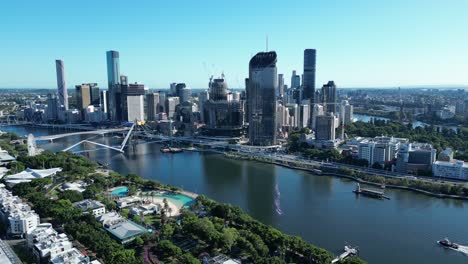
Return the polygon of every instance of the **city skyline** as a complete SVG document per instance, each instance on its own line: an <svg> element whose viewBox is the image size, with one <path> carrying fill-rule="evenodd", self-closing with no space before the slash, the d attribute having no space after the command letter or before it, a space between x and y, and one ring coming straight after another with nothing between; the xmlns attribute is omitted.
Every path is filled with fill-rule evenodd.
<svg viewBox="0 0 468 264"><path fill-rule="evenodd" d="M102 89L107 87L104 53L109 50L119 51L121 55L121 73L152 88L167 88L171 82L185 82L189 87L206 88L210 75L217 76L224 72L231 87L244 88L243 80L249 74L245 62L259 51L265 51L265 36L269 38L269 49L278 52L278 71L288 80L293 69L302 75L303 49L317 49L316 89L329 80L335 80L339 87L388 87L434 85L468 85L468 78L464 72L468 55L464 50L464 44L468 39L463 33L468 23L462 13L468 6L467 2L457 1L449 5L435 1L414 1L410 3L400 0L389 3L375 3L363 0L358 3L341 3L294 1L286 4L244 3L229 3L219 6L212 2L206 2L195 5L189 2L159 4L147 2L137 5L111 5L107 2L87 4L54 5L50 3L31 3L26 6L6 2L9 12L0 19L6 21L0 25L5 38L0 54L5 62L0 68L5 77L0 80L0 88L54 88L56 83L53 63L55 59L63 59L67 69L67 89L84 82L97 82ZM115 14L138 14L137 19L109 19ZM94 18L88 21L81 19L78 12ZM285 18L273 20L267 17ZM57 24L58 19L64 23Z"/></svg>

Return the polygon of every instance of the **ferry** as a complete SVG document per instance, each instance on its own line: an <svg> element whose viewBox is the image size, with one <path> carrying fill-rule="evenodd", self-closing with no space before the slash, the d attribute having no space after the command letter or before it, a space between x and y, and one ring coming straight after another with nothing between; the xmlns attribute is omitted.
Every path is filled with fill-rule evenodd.
<svg viewBox="0 0 468 264"><path fill-rule="evenodd" d="M383 191L374 190L365 188L361 188L359 183L357 183L356 188L356 189L352 191L358 195L362 195L375 198L382 199L390 199L389 197L385 196Z"/></svg>
<svg viewBox="0 0 468 264"><path fill-rule="evenodd" d="M459 248L459 245L450 241L448 238L445 238L445 239L437 241L438 244L446 248L457 249Z"/></svg>

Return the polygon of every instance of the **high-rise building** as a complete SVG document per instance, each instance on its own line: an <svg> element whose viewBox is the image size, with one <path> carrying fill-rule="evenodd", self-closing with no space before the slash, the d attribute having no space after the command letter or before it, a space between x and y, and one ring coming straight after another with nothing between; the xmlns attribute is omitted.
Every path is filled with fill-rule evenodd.
<svg viewBox="0 0 468 264"><path fill-rule="evenodd" d="M51 94L48 94L47 96L46 105L47 103L46 114L46 119L49 120L54 120L58 119L58 109L59 109L58 105L58 101L55 95Z"/></svg>
<svg viewBox="0 0 468 264"><path fill-rule="evenodd" d="M249 67L248 96L247 100L249 111L249 144L263 146L276 145L276 95L278 82L277 81L277 67L276 69L277 55L273 50L272 52L259 52L250 60Z"/></svg>
<svg viewBox="0 0 468 264"><path fill-rule="evenodd" d="M328 83L323 85L322 90L322 94L324 109L325 112L330 113L336 113L336 97L337 99L336 90L336 86L334 82L333 81L329 81Z"/></svg>
<svg viewBox="0 0 468 264"><path fill-rule="evenodd" d="M278 74L278 89L277 96L282 98L284 95L284 75L282 74Z"/></svg>
<svg viewBox="0 0 468 264"><path fill-rule="evenodd" d="M314 49L305 49L304 52L304 63L303 86L303 99L308 99L312 101L310 102L314 102L315 88L316 63L316 50Z"/></svg>
<svg viewBox="0 0 468 264"><path fill-rule="evenodd" d="M90 88L91 104L92 105L98 107L99 107L100 103L100 91L98 86L97 83L89 83Z"/></svg>
<svg viewBox="0 0 468 264"><path fill-rule="evenodd" d="M185 87L180 90L180 96L181 102L189 102L192 94L192 91L190 87Z"/></svg>
<svg viewBox="0 0 468 264"><path fill-rule="evenodd" d="M300 88L300 82L301 78L300 75L297 75L295 70L293 70L291 78L291 89L298 88Z"/></svg>
<svg viewBox="0 0 468 264"><path fill-rule="evenodd" d="M316 117L316 125L315 136L316 140L335 140L335 127L336 117L332 114L329 114L325 115L321 115Z"/></svg>
<svg viewBox="0 0 468 264"><path fill-rule="evenodd" d="M57 80L58 96L59 104L65 108L65 110L68 110L69 105L68 104L68 95L66 85L65 73L64 64L62 60L56 60L56 70Z"/></svg>
<svg viewBox="0 0 468 264"><path fill-rule="evenodd" d="M312 105L305 103L304 103L300 105L300 114L299 127L303 128L309 126L310 114L311 113L310 106Z"/></svg>
<svg viewBox="0 0 468 264"><path fill-rule="evenodd" d="M119 80L120 76L119 61L119 52L111 50L106 52L107 62L108 88L109 94L109 110L108 108L110 119L113 121L120 121L121 119L120 112L121 114L121 105Z"/></svg>
<svg viewBox="0 0 468 264"><path fill-rule="evenodd" d="M83 84L81 85L77 85L75 86L77 101L77 106L78 110L80 110L82 119L85 119L85 111L87 107L91 104L91 95L90 88L89 84Z"/></svg>
<svg viewBox="0 0 468 264"><path fill-rule="evenodd" d="M315 131L316 127L316 117L319 116L324 115L324 109L322 105L318 104L314 104L313 106L314 110L313 109L311 118L312 122L311 128Z"/></svg>
<svg viewBox="0 0 468 264"><path fill-rule="evenodd" d="M214 80L210 79L208 100L203 103L203 116L205 124L204 133L209 135L218 136L239 136L243 130L244 122L244 106L243 101L240 100L240 93L229 93L227 84L223 77Z"/></svg>
<svg viewBox="0 0 468 264"><path fill-rule="evenodd" d="M198 98L198 104L199 108L200 116L202 122L205 122L204 108L206 101L208 101L210 99L210 95L208 91L203 91L199 93Z"/></svg>
<svg viewBox="0 0 468 264"><path fill-rule="evenodd" d="M103 112L107 114L108 112L109 106L108 95L108 91L106 90L104 90L100 92L100 106Z"/></svg>
<svg viewBox="0 0 468 264"><path fill-rule="evenodd" d="M147 119L153 121L157 120L158 107L159 103L159 93L150 93L146 95L147 101Z"/></svg>
<svg viewBox="0 0 468 264"><path fill-rule="evenodd" d="M178 97L167 97L165 103L165 108L167 116L168 119L172 119L174 116L175 111L176 113L176 106L179 105L180 101L180 98Z"/></svg>
<svg viewBox="0 0 468 264"><path fill-rule="evenodd" d="M158 109L158 113L166 112L165 107L166 96L167 96L166 92L162 91L157 92L159 93L159 100Z"/></svg>
<svg viewBox="0 0 468 264"><path fill-rule="evenodd" d="M123 120L127 121L144 120L144 100L145 88L143 84L133 83L135 84L128 84L128 80L127 80L126 76L122 76L121 80L122 104L122 116Z"/></svg>
<svg viewBox="0 0 468 264"><path fill-rule="evenodd" d="M341 123L346 125L350 123L352 123L353 117L353 106L349 104L350 103L346 100L342 100L340 111Z"/></svg>
<svg viewBox="0 0 468 264"><path fill-rule="evenodd" d="M186 84L184 83L178 83L177 85L176 83L175 90L175 96L178 96L180 98L182 95L182 91L185 87L186 89Z"/></svg>
<svg viewBox="0 0 468 264"><path fill-rule="evenodd" d="M171 83L170 86L170 95L177 95L176 91L176 87L177 83Z"/></svg>

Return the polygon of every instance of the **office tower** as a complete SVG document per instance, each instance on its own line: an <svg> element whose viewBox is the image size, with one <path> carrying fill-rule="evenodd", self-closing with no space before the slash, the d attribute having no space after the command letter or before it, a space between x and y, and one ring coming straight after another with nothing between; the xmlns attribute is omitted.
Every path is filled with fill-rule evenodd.
<svg viewBox="0 0 468 264"><path fill-rule="evenodd" d="M316 116L316 125L315 136L316 140L335 140L335 136L336 118L333 114L326 114L328 115L324 115Z"/></svg>
<svg viewBox="0 0 468 264"><path fill-rule="evenodd" d="M208 91L203 91L199 93L198 98L198 104L199 108L200 116L202 122L205 122L204 107L205 103L210 99L210 95Z"/></svg>
<svg viewBox="0 0 468 264"><path fill-rule="evenodd" d="M166 92L161 91L157 92L159 93L159 98L158 109L158 113L166 112L165 107L166 96L167 96Z"/></svg>
<svg viewBox="0 0 468 264"><path fill-rule="evenodd" d="M120 121L121 117L120 115L121 111L120 97L119 76L120 78L119 61L119 52L110 50L106 52L107 62L108 88L109 94L109 109L108 109L110 116L111 121Z"/></svg>
<svg viewBox="0 0 468 264"><path fill-rule="evenodd" d="M294 128L299 127L300 111L300 110L297 104L286 104L285 107L287 110L288 115L287 116L287 125Z"/></svg>
<svg viewBox="0 0 468 264"><path fill-rule="evenodd" d="M57 78L58 98L60 106L63 106L67 111L69 106L68 103L68 95L66 86L65 73L64 64L62 60L56 60L56 72Z"/></svg>
<svg viewBox="0 0 468 264"><path fill-rule="evenodd" d="M343 100L341 106L340 113L341 119L341 123L346 125L347 124L352 123L353 115L353 106L349 104L350 103L346 100Z"/></svg>
<svg viewBox="0 0 468 264"><path fill-rule="evenodd" d="M108 91L106 90L104 90L100 92L100 106L103 112L107 114L108 112L109 107L108 96Z"/></svg>
<svg viewBox="0 0 468 264"><path fill-rule="evenodd" d="M303 128L309 126L310 115L311 111L310 109L311 105L307 103L302 103L300 106L300 116L299 127Z"/></svg>
<svg viewBox="0 0 468 264"><path fill-rule="evenodd" d="M307 49L305 50L304 51L304 63L303 86L303 98L309 100L314 103L315 87L316 64L316 50L314 49Z"/></svg>
<svg viewBox="0 0 468 264"><path fill-rule="evenodd" d="M179 97L179 99L182 95L182 91L185 87L186 89L186 84L184 83L178 83L175 87L175 96Z"/></svg>
<svg viewBox="0 0 468 264"><path fill-rule="evenodd" d="M171 83L170 86L170 94L173 95L177 95L176 90L176 85L178 84L174 83Z"/></svg>
<svg viewBox="0 0 468 264"><path fill-rule="evenodd" d="M409 143L411 144L402 145L397 155L396 170L398 172L405 173L410 172L417 175L419 171L425 171L430 170L432 166L436 159L436 154L437 150L433 148L432 144L424 143Z"/></svg>
<svg viewBox="0 0 468 264"><path fill-rule="evenodd" d="M100 103L100 91L98 86L97 83L89 83L91 96L91 105L98 107L99 107Z"/></svg>
<svg viewBox="0 0 468 264"><path fill-rule="evenodd" d="M240 136L244 125L244 104L240 99L240 93L229 93L227 84L223 77L214 80L210 79L209 88L209 99L203 103L203 116L205 124L204 130L204 134L215 136Z"/></svg>
<svg viewBox="0 0 468 264"><path fill-rule="evenodd" d="M159 102L159 93L150 93L146 95L147 101L147 119L152 121L156 121L157 119L158 108Z"/></svg>
<svg viewBox="0 0 468 264"><path fill-rule="evenodd" d="M282 98L284 95L284 78L283 74L278 74L278 89L277 96Z"/></svg>
<svg viewBox="0 0 468 264"><path fill-rule="evenodd" d="M210 79L209 86L209 97L211 100L218 101L227 100L228 90L227 83L225 82L223 77L214 80Z"/></svg>
<svg viewBox="0 0 468 264"><path fill-rule="evenodd" d="M176 110L176 106L179 105L180 101L179 97L167 97L166 101L165 102L165 108L167 116L168 119L172 119Z"/></svg>
<svg viewBox="0 0 468 264"><path fill-rule="evenodd" d="M291 89L298 88L300 88L300 79L301 79L299 75L297 75L295 70L293 70L291 78Z"/></svg>
<svg viewBox="0 0 468 264"><path fill-rule="evenodd" d="M322 94L324 109L325 112L330 113L336 113L336 97L337 99L336 92L336 86L334 82L333 81L329 81L328 83L323 85L322 90Z"/></svg>
<svg viewBox="0 0 468 264"><path fill-rule="evenodd" d="M250 109L248 101L248 98L250 98L249 93L249 79L247 78L245 78L245 111L245 122L248 123L249 123L250 119Z"/></svg>
<svg viewBox="0 0 468 264"><path fill-rule="evenodd" d="M78 110L80 110L82 119L85 119L85 111L87 107L91 104L91 97L90 86L87 84L83 84L81 85L76 85L75 88L77 100L77 106Z"/></svg>
<svg viewBox="0 0 468 264"><path fill-rule="evenodd" d="M277 81L277 67L276 69L277 55L273 50L272 52L259 52L250 60L249 67L248 96L247 101L249 108L249 144L263 146L276 145L276 94L278 82Z"/></svg>
<svg viewBox="0 0 468 264"><path fill-rule="evenodd" d="M59 105L58 99L55 95L49 94L47 96L46 102L47 106L46 111L46 119L49 120L54 120L58 119L58 113Z"/></svg>
<svg viewBox="0 0 468 264"><path fill-rule="evenodd" d="M180 91L180 98L182 103L185 102L189 102L192 94L192 91L190 87L183 87Z"/></svg>
<svg viewBox="0 0 468 264"><path fill-rule="evenodd" d="M135 84L128 84L127 76L121 76L121 81L122 103L122 116L123 120L128 121L135 121L135 120L139 121L144 120L144 100L145 88L143 84L133 83Z"/></svg>

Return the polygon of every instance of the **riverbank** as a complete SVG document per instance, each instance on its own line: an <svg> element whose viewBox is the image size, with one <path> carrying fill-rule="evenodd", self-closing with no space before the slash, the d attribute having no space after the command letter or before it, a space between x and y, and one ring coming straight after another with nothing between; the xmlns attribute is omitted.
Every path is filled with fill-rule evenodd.
<svg viewBox="0 0 468 264"><path fill-rule="evenodd" d="M386 188L390 188L397 189L406 190L439 198L447 199L468 200L468 196L453 195L433 192L409 186L382 183L380 178L379 181L372 181L368 179L364 179L356 176L343 173L332 172L328 171L323 171L318 175L316 170L324 169L320 167L312 165L303 165L308 167L301 167L293 164L293 162L282 162L276 161L269 159L265 159L260 157L240 154L236 153L235 155L225 153L225 157L229 158L247 160L255 161L272 164L293 169L305 171L310 172L316 175L322 176L331 176L345 178L361 183L376 186L381 186L384 184ZM418 180L399 179L401 180L414 181ZM393 176L389 179L395 179ZM369 177L377 177L375 176L366 176ZM380 176L385 178L385 175Z"/></svg>

